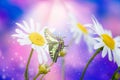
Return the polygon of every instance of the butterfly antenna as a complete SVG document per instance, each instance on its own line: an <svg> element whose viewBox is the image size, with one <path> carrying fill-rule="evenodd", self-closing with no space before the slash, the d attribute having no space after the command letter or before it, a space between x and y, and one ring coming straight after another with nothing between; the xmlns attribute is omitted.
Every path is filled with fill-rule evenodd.
<svg viewBox="0 0 120 80"><path fill-rule="evenodd" d="M66 38L66 36L61 37L64 38Z"/></svg>
<svg viewBox="0 0 120 80"><path fill-rule="evenodd" d="M69 47L69 45L64 45L64 47Z"/></svg>

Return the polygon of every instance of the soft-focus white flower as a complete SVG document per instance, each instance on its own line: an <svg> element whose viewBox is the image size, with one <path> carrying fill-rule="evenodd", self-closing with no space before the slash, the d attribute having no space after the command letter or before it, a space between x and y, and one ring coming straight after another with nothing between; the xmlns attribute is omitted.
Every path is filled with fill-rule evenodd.
<svg viewBox="0 0 120 80"><path fill-rule="evenodd" d="M112 35L112 33L110 31L104 30L101 24L97 21L95 17L93 17L92 20L94 24L93 26L93 30L94 30L97 35L98 33L98 37L94 39L98 42L94 45L95 50L96 49L97 49L101 47L103 47L102 54L103 59L107 54L108 52L108 57L109 61L112 61L114 58L114 60L118 65L119 67L120 65L120 47L119 49L120 45L120 37L113 38Z"/></svg>
<svg viewBox="0 0 120 80"><path fill-rule="evenodd" d="M92 36L91 33L93 33L89 30L87 29L89 28L93 25L90 24L86 24L84 25L80 23L79 23L73 14L69 13L69 17L71 25L71 32L73 33L73 37L75 41L76 45L77 44L81 41L83 35L84 40L86 43L90 52L92 51L93 47L94 43L95 45L95 40L90 36Z"/></svg>
<svg viewBox="0 0 120 80"><path fill-rule="evenodd" d="M26 21L23 21L23 24L17 23L15 24L19 27L15 29L15 31L16 33L12 35L13 37L17 38L17 42L19 42L21 46L22 45L31 45L32 48L37 51L38 55L38 58L39 64L43 64L47 62L48 60L47 54L46 54L48 51L47 52L48 48L47 50L48 47L46 43L46 41L44 37L44 28L41 28L39 24L34 22L33 19L29 19L31 20L27 23Z"/></svg>

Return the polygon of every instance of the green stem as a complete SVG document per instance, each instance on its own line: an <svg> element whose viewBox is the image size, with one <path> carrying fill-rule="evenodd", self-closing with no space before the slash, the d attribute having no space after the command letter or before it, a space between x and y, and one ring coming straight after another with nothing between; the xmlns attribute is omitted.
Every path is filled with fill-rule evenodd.
<svg viewBox="0 0 120 80"><path fill-rule="evenodd" d="M65 80L65 61L63 57L62 62L62 80Z"/></svg>
<svg viewBox="0 0 120 80"><path fill-rule="evenodd" d="M30 63L30 62L34 49L31 49L31 50L27 63L24 75L25 79L25 80L29 80L28 68Z"/></svg>
<svg viewBox="0 0 120 80"><path fill-rule="evenodd" d="M102 46L101 48L97 49L95 53L93 55L89 60L86 65L82 73L82 77L81 75L80 80L83 80L85 73L89 65L96 56L99 52L100 53L101 50L102 52L103 48Z"/></svg>
<svg viewBox="0 0 120 80"><path fill-rule="evenodd" d="M43 79L46 74L42 75L43 76L39 79L42 80Z"/></svg>
<svg viewBox="0 0 120 80"><path fill-rule="evenodd" d="M53 61L49 66L50 66L51 68L54 63Z"/></svg>
<svg viewBox="0 0 120 80"><path fill-rule="evenodd" d="M120 69L120 67L118 67L116 71L114 73L112 77L112 80L118 80L114 78L116 77L115 76Z"/></svg>
<svg viewBox="0 0 120 80"><path fill-rule="evenodd" d="M40 75L40 73L38 73L34 78L33 80L36 80Z"/></svg>

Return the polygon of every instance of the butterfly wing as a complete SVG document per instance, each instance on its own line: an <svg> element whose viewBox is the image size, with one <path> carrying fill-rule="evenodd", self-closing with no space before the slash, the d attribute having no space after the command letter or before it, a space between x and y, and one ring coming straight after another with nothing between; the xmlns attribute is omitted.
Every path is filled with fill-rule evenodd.
<svg viewBox="0 0 120 80"><path fill-rule="evenodd" d="M58 56L58 54L57 49L59 45L60 44L55 43L51 45L50 43L49 47L50 55L54 63L55 61L56 63Z"/></svg>
<svg viewBox="0 0 120 80"><path fill-rule="evenodd" d="M54 43L58 43L58 40L57 40L55 35L51 33L48 29L45 29L44 33L45 35L46 41L47 39L48 44L51 43L51 44Z"/></svg>
<svg viewBox="0 0 120 80"><path fill-rule="evenodd" d="M54 54L54 59L52 59L56 62L57 62L58 54L61 53L59 52L63 50L63 43L61 43L59 42L58 46L55 53L57 54Z"/></svg>
<svg viewBox="0 0 120 80"><path fill-rule="evenodd" d="M61 53L59 52L63 50L64 46L64 42L62 38L58 37L50 32L48 29L45 29L45 34L44 32L45 36L45 37L48 43L49 47L49 52L51 57L54 63L55 61L56 63L58 56L59 53Z"/></svg>
<svg viewBox="0 0 120 80"><path fill-rule="evenodd" d="M45 32L44 32L46 40L47 40L49 47L49 52L51 57L54 63L55 61L56 63L58 56L58 54L57 49L59 45L59 41L57 40L55 35L54 35L47 29L45 29Z"/></svg>

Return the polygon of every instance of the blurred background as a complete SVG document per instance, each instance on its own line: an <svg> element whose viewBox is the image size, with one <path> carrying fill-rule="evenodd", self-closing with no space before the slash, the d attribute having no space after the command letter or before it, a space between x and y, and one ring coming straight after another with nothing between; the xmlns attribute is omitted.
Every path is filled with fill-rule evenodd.
<svg viewBox="0 0 120 80"><path fill-rule="evenodd" d="M26 64L31 48L28 46L21 46L16 42L17 41L10 36L14 33L15 33L15 28L18 27L14 24L17 22L22 23L22 19L23 20L29 21L30 18L34 19L35 21L40 23L43 27L47 25L51 28L56 28L60 33L65 34L68 38L64 41L66 42L71 39L71 33L69 32L70 24L68 18L68 10L74 14L77 18L79 22L83 24L88 23L92 23L91 20L91 16L94 15L98 20L104 27L104 28L108 29L112 31L114 37L120 35L120 0L0 0L0 80L24 80L24 72ZM93 55L94 51L91 53L88 52L87 46L83 40L77 45L73 43L69 48L67 51L67 55L65 57L65 80L79 80L80 77L83 69L85 65L91 56ZM90 65L85 75L84 80L110 80L111 77L114 72L117 68L117 65L113 62L109 62L107 56L105 58L101 58L101 54L99 54ZM61 80L61 59L59 59L57 63L53 66L50 73L49 73L45 76L45 80ZM31 61L29 71L30 79L32 80L32 79L37 73L38 69L38 65L37 56L38 55L34 54Z"/></svg>

